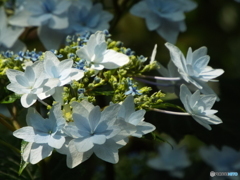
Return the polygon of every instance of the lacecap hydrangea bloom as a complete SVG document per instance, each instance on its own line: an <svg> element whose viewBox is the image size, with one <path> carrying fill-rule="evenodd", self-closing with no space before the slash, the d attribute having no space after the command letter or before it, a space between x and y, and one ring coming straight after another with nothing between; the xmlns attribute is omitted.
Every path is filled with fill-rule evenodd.
<svg viewBox="0 0 240 180"><path fill-rule="evenodd" d="M94 34L92 34L87 42L88 43L76 51L76 54L82 59L86 60L87 66L91 69L93 69L97 71L104 69L104 68L109 69L115 69L124 65L128 63L129 62L129 58L127 55L123 54L111 49L107 49L107 44L105 39L105 35L102 31L98 31Z"/></svg>
<svg viewBox="0 0 240 180"><path fill-rule="evenodd" d="M159 154L154 158L148 160L147 164L152 168L162 171L167 171L171 177L183 178L184 176L184 169L191 165L191 163L187 155L187 152L185 147L178 147L176 143L172 139L170 142L171 145L165 143L159 146L158 149ZM173 148L171 146L172 144Z"/></svg>
<svg viewBox="0 0 240 180"><path fill-rule="evenodd" d="M184 12L187 12L192 10L196 8L196 3L189 0L141 0L141 1L133 6L130 10L131 14L138 16L145 19L147 27L150 31L155 31L167 41L173 43L175 43L177 39L179 32L183 32L186 30L186 26L184 21L185 17Z"/></svg>
<svg viewBox="0 0 240 180"><path fill-rule="evenodd" d="M51 155L54 148L58 149L62 147L65 142L65 136L61 129L65 126L65 120L62 116L60 104L56 104L50 111L49 118L45 119L33 108L29 108L26 120L28 126L19 129L13 132L13 135L18 138L22 139L28 143L25 148L23 152L23 160L32 164L36 164L43 159Z"/></svg>
<svg viewBox="0 0 240 180"><path fill-rule="evenodd" d="M44 61L38 61L32 64L27 65L24 72L12 69L8 69L6 73L11 83L7 87L7 89L12 91L21 96L21 103L25 108L29 107L36 102L38 98L42 100L52 95L58 102L62 102L61 98L57 98L61 96L59 93L63 92L57 88L70 83L73 80L80 80L84 76L84 72L76 68L72 68L73 63L73 59L67 59L60 62L56 56L51 51L45 51ZM54 94L56 90L57 94Z"/></svg>
<svg viewBox="0 0 240 180"><path fill-rule="evenodd" d="M216 171L217 172L239 172L240 170L240 152L228 146L223 146L220 150L214 146L212 145L208 147L201 147L199 150L199 152L204 162L213 168L212 170ZM237 177L233 176L230 176L226 177L220 177L217 179L221 180L226 179L231 179L233 180L238 179Z"/></svg>
<svg viewBox="0 0 240 180"><path fill-rule="evenodd" d="M186 85L182 84L180 88L180 99L184 106L187 112L200 124L209 130L211 130L211 124L218 124L222 123L222 120L214 114L218 112L219 111L211 109L216 100L216 96L214 94L206 95L201 95L199 90L196 91L192 94Z"/></svg>
<svg viewBox="0 0 240 180"><path fill-rule="evenodd" d="M94 33L101 30L109 29L109 21L113 18L112 14L108 12L103 10L103 8L102 4L98 3L93 3L92 1L86 0L80 0L76 1L73 1L71 6L70 7L68 12L69 26L65 31L66 34L71 35L77 33L82 34L88 32Z"/></svg>
<svg viewBox="0 0 240 180"><path fill-rule="evenodd" d="M71 4L71 1L61 0L25 0L13 16L9 19L10 24L15 25L23 27L36 26L38 27L37 32L40 39L43 44L47 50L54 49L58 49L60 45L64 39L66 35L61 31L69 26L67 13L69 8ZM51 35L51 38L48 36Z"/></svg>
<svg viewBox="0 0 240 180"><path fill-rule="evenodd" d="M7 89L14 92L19 95L23 95L21 97L21 103L23 107L27 108L29 107L36 102L38 98L40 99L44 99L51 95L52 94L47 94L45 93L54 88L58 85L59 81L58 79L52 78L46 78L46 76L44 73L43 62L34 62L31 66L27 66L24 72L18 70L8 69L6 72L6 74L11 83L7 86Z"/></svg>
<svg viewBox="0 0 240 180"><path fill-rule="evenodd" d="M23 50L25 50L25 46L22 42L18 40L19 36L21 35L24 30L24 28L15 26L12 26L8 24L8 20L6 15L4 7L0 7L0 52L3 51L8 50L12 50L16 52Z"/></svg>
<svg viewBox="0 0 240 180"><path fill-rule="evenodd" d="M214 69L208 65L210 58L207 54L207 49L206 47L202 47L194 51L193 52L191 48L189 48L186 58L184 56L180 50L174 45L170 43L165 43L166 47L168 48L170 52L171 60L177 68L179 73L184 80L188 83L192 84L197 88L204 94L214 94L217 96L215 93L207 84L208 81L216 81L215 78L216 78L224 73L225 72L221 69Z"/></svg>
<svg viewBox="0 0 240 180"><path fill-rule="evenodd" d="M10 18L10 23L13 25L17 25L23 27L36 26L38 27L37 32L40 39L44 46L47 50L54 49L58 49L63 42L67 35L73 35L81 33L90 32L94 33L99 30L104 30L109 28L109 22L114 16L108 12L103 10L102 4L98 3L94 5L92 1L86 0L76 0L72 1L68 0L24 0L19 7L15 10L15 14ZM51 33L51 39L49 36Z"/></svg>

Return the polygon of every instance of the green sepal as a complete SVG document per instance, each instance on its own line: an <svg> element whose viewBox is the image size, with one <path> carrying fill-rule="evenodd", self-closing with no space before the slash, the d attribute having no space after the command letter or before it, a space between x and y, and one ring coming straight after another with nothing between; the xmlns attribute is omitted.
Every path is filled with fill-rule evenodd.
<svg viewBox="0 0 240 180"><path fill-rule="evenodd" d="M23 141L21 143L21 160L19 169L18 173L19 177L21 175L23 171L29 163L30 162L25 162L22 157L24 151L29 142Z"/></svg>
<svg viewBox="0 0 240 180"><path fill-rule="evenodd" d="M2 100L0 102L2 104L6 104L13 103L15 100L20 99L21 96L15 94L11 94L9 95Z"/></svg>

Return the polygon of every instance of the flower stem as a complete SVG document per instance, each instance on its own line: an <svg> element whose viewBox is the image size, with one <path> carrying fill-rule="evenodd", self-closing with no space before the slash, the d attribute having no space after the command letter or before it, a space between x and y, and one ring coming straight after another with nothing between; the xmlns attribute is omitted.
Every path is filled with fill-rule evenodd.
<svg viewBox="0 0 240 180"><path fill-rule="evenodd" d="M49 107L49 105L40 99L38 97L38 101L47 107L48 105Z"/></svg>
<svg viewBox="0 0 240 180"><path fill-rule="evenodd" d="M181 77L166 77L152 76L143 75L139 75L135 77L141 77L151 79L161 80L172 81L176 81L181 80Z"/></svg>
<svg viewBox="0 0 240 180"><path fill-rule="evenodd" d="M150 81L140 78L134 77L135 80L143 82L149 84L159 86L169 87L175 85L173 84L163 84Z"/></svg>
<svg viewBox="0 0 240 180"><path fill-rule="evenodd" d="M163 113L168 114L177 115L186 116L190 116L192 115L186 112L177 112L165 110L153 108L148 109L151 110L153 110L154 111Z"/></svg>

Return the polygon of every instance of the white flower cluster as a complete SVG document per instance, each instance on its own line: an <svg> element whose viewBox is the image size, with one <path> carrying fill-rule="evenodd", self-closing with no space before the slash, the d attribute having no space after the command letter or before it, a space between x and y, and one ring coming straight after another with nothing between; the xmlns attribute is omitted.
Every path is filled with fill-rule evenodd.
<svg viewBox="0 0 240 180"><path fill-rule="evenodd" d="M190 47L189 49L186 58L184 56L182 52L174 45L170 43L165 44L169 50L171 59L168 64L168 69L165 68L159 63L160 66L159 73L165 77L164 81L162 80L158 80L159 88L166 92L175 93L178 95L186 110L197 122L209 130L211 130L210 124L219 124L223 121L214 114L218 111L211 109L216 100L220 100L219 99L215 92L208 86L207 82L212 81L216 82L215 78L217 78L225 72L221 69L214 69L208 65L210 58L207 54L207 47L202 47L194 51ZM155 59L156 50L155 47L152 54L152 59ZM197 91L192 94L188 87ZM165 81L169 79L170 83Z"/></svg>
<svg viewBox="0 0 240 180"><path fill-rule="evenodd" d="M33 108L29 108L27 116L27 126L17 130L12 134L16 137L22 139L28 143L23 152L22 156L24 161L34 164L38 163L41 160L51 155L53 150L56 149L59 153L67 155L67 165L69 168L73 168L88 159L93 153L102 160L112 163L118 163L118 149L127 144L128 138L129 136L142 137L142 135L146 134L155 130L155 126L144 121L145 110L141 110L135 111L133 97L129 95L122 104L111 104L102 111L101 111L99 106L95 106L85 100L80 102L74 102L71 104L72 108L72 114L73 122L66 122L63 117L63 113L61 109L61 105L59 103L53 106L47 119L42 118L40 114Z"/></svg>
<svg viewBox="0 0 240 180"><path fill-rule="evenodd" d="M74 80L77 81L84 77L84 71L73 67L73 59L68 59L60 61L51 51L45 52L44 60L33 63L29 63L25 68L25 72L11 69L8 69L6 73L11 83L6 88L21 96L21 103L23 107L28 108L27 121L28 126L17 130L12 134L28 143L24 149L22 156L24 161L35 164L52 154L54 148L60 153L67 155L67 164L71 169L89 158L93 153L100 158L108 162L117 163L118 159L118 149L127 144L128 136L143 137L141 136L156 129L152 124L143 121L144 119L145 110L141 110L135 111L133 96L128 96L122 104L111 104L102 111L99 106L95 106L89 102L84 100L79 103L75 101L70 104L71 108L71 123L64 118L64 111L60 108L63 103L61 94L63 91L63 86ZM75 52L78 56L86 61L86 67L96 71L96 73L104 68L115 69L128 63L129 59L127 55L112 50L108 50L104 32L96 32L83 47ZM32 106L38 100L40 101L50 96L57 102L51 109L48 119L44 119Z"/></svg>

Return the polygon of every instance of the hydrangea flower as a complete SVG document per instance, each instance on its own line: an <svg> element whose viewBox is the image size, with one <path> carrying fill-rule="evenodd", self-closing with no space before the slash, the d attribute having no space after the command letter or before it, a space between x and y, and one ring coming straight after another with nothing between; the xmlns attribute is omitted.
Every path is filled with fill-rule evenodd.
<svg viewBox="0 0 240 180"><path fill-rule="evenodd" d="M200 148L199 152L203 160L206 164L210 165L213 169L214 171L219 172L239 172L240 168L240 152L232 148L227 146L224 146L220 149L222 150L217 149L216 147L211 145L212 146L206 147L204 147ZM237 178L233 176L234 177L229 176L227 179L231 179L233 180ZM227 178L225 176L223 179L225 179Z"/></svg>
<svg viewBox="0 0 240 180"><path fill-rule="evenodd" d="M72 68L73 64L73 60L72 59L68 59L61 61L59 61L57 57L50 51L46 51L45 54L44 62L43 62L45 73L46 73L48 78L56 78L60 81L59 82L58 86L62 86L66 84L69 84L72 80L76 80L76 81L80 79L84 76L84 72L83 71L76 68Z"/></svg>
<svg viewBox="0 0 240 180"><path fill-rule="evenodd" d="M196 8L196 3L189 0L167 0L169 1L163 0L141 0L141 1L134 5L130 10L131 14L138 16L142 18L145 18L147 27L150 31L155 31L167 41L173 43L175 43L177 39L179 32L183 32L186 30L186 26L184 21L185 17L184 12L187 12L192 10Z"/></svg>
<svg viewBox="0 0 240 180"><path fill-rule="evenodd" d="M144 116L146 112L145 110L141 110L135 111L134 101L133 96L128 96L123 102L121 105L121 107L118 116L119 117L123 118L123 119L128 125L128 127L132 129L132 128L136 130L135 131L131 130L131 132L129 135L140 138L144 135L151 132L155 130L156 128L155 126L147 122L144 122ZM125 130L127 129L125 128L124 128Z"/></svg>
<svg viewBox="0 0 240 180"><path fill-rule="evenodd" d="M107 49L107 44L105 40L105 36L103 32L101 31L97 31L96 33L91 35L86 45L76 51L76 53L81 59L85 59L88 64L89 64L90 68L98 71L104 69L104 68L109 69L114 69L122 66L128 63L129 62L129 58L127 55L117 52L116 51L111 49Z"/></svg>
<svg viewBox="0 0 240 180"><path fill-rule="evenodd" d="M73 2L69 9L68 17L69 19L69 26L66 31L67 34L73 34L77 33L82 34L86 32L90 32L95 33L95 32L100 30L102 31L109 28L109 22L113 17L113 15L108 12L103 10L102 4L99 3L93 4L92 1L86 0L79 0Z"/></svg>
<svg viewBox="0 0 240 180"><path fill-rule="evenodd" d="M24 30L24 28L15 26L9 26L8 23L7 17L5 13L4 6L0 7L0 51L12 50L16 52L17 52L21 50L25 50L25 46L22 42L18 40L18 38L22 33Z"/></svg>
<svg viewBox="0 0 240 180"><path fill-rule="evenodd" d="M77 165L88 159L93 153L98 157L105 161L112 163L118 163L118 150L122 145L120 141L122 139L116 136L121 130L115 123L117 120L117 113L121 105L117 104L110 105L101 112L99 106L94 106L86 101L82 101L81 103L75 102L72 103L73 111L72 118L73 116L74 123L68 125L64 128L64 132L70 137L72 138L67 145L58 151L67 155L67 163L70 168L72 168ZM74 160L74 158L78 158Z"/></svg>
<svg viewBox="0 0 240 180"><path fill-rule="evenodd" d="M211 128L210 124L218 124L222 123L221 119L215 115L214 114L218 111L216 110L211 109L216 100L216 96L212 94L213 95L201 95L199 90L192 94L186 85L182 84L180 88L180 99L184 106L187 112L200 124L209 130L211 130Z"/></svg>
<svg viewBox="0 0 240 180"><path fill-rule="evenodd" d="M56 79L50 78L52 79L46 78L46 77L43 71L43 63L41 62L36 62L31 65L32 66L27 66L25 70L25 72L20 71L11 69L6 70L6 74L11 83L7 86L7 89L12 91L16 93L17 94L22 95L21 98L21 103L23 107L27 108L29 107L36 102L37 98L44 99L50 95L44 94L49 90L54 88L58 85L59 81L60 80Z"/></svg>
<svg viewBox="0 0 240 180"><path fill-rule="evenodd" d="M66 36L62 30L67 28L69 24L68 21L67 13L71 3L70 1L62 0L25 0L23 8L17 10L15 14L10 19L10 24L25 27L31 26L35 26L39 27L38 30L38 34L41 41L44 45L47 50L53 49L57 49L65 37ZM51 38L48 37L51 33Z"/></svg>
<svg viewBox="0 0 240 180"><path fill-rule="evenodd" d="M54 148L59 149L62 147L65 142L65 136L62 131L62 129L65 125L65 120L62 116L60 104L56 104L50 111L49 118L45 120L34 108L29 108L26 120L28 126L19 129L13 132L14 136L23 140L30 143L24 148L23 157L24 161L29 162L32 164L36 164L41 160L51 155Z"/></svg>
<svg viewBox="0 0 240 180"><path fill-rule="evenodd" d="M157 157L150 159L147 163L149 166L157 170L164 171L168 171L168 172L172 177L183 178L184 176L184 168L185 168L191 165L191 163L187 155L186 148L182 147L177 147L176 143L172 140L170 144L175 147L172 149L172 148L169 144L165 143L158 147L158 151L159 153Z"/></svg>
<svg viewBox="0 0 240 180"><path fill-rule="evenodd" d="M170 52L171 60L175 65L178 69L178 71L183 79L187 82L192 84L198 88L202 93L207 94L215 94L213 90L206 84L206 82L211 81L217 81L213 79L219 76L225 72L221 69L214 69L211 67L207 65L210 59L210 58L207 54L207 49L206 47L202 47L198 49L193 52L191 48L189 48L186 58L184 56L180 50L177 47L170 43L165 43L166 47L168 48Z"/></svg>
<svg viewBox="0 0 240 180"><path fill-rule="evenodd" d="M132 83L132 79L131 81L128 77L127 80L129 90L124 93L126 95L130 95L134 96L137 95L141 95L142 94L140 90L137 89L137 86Z"/></svg>

